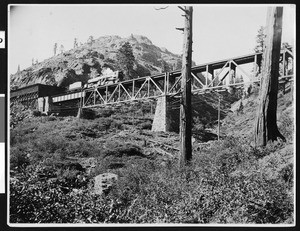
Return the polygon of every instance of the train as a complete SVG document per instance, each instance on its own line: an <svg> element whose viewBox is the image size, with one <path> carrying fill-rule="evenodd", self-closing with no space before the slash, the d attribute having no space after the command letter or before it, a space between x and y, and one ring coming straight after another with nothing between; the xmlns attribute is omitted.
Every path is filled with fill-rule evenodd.
<svg viewBox="0 0 300 231"><path fill-rule="evenodd" d="M96 87L106 85L113 84L123 80L123 72L121 71L115 71L110 74L100 76L100 75L92 79L89 79L87 83L85 84L83 88L85 89L88 88Z"/></svg>
<svg viewBox="0 0 300 231"><path fill-rule="evenodd" d="M110 74L104 75L99 75L94 78L88 80L86 84L82 85L82 82L80 81L75 82L69 85L66 90L67 90L67 92L77 91L83 89L91 88L100 86L112 84L117 83L123 80L123 72L121 71L115 71Z"/></svg>
<svg viewBox="0 0 300 231"><path fill-rule="evenodd" d="M76 107L77 103L73 100L80 100L85 93L84 92L85 89L94 88L101 86L117 83L123 80L123 71L115 71L109 74L96 76L96 77L88 80L86 84L84 84L80 81L75 82L71 84L65 88L61 88L56 94L49 94L47 98L39 99L41 102L39 103L40 111L44 112L50 110L48 104L47 109L44 105L49 103L44 103L45 99L47 101L50 96L51 100L51 111L61 111L60 108L64 108L65 109L71 107Z"/></svg>

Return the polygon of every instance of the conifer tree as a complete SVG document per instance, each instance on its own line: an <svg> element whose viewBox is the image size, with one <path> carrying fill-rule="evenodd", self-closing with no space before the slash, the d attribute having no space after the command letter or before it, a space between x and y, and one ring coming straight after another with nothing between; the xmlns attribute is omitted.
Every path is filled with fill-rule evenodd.
<svg viewBox="0 0 300 231"><path fill-rule="evenodd" d="M257 44L254 49L255 53L259 53L264 51L265 41L266 36L265 32L265 28L262 26L261 26L256 37L256 42Z"/></svg>
<svg viewBox="0 0 300 231"><path fill-rule="evenodd" d="M54 57L56 55L57 49L57 43L55 43L54 46Z"/></svg>
<svg viewBox="0 0 300 231"><path fill-rule="evenodd" d="M94 42L95 41L93 36L91 36L93 35L89 36L87 43L90 45L92 45Z"/></svg>
<svg viewBox="0 0 300 231"><path fill-rule="evenodd" d="M61 43L60 50L61 55L64 51L64 47Z"/></svg>
<svg viewBox="0 0 300 231"><path fill-rule="evenodd" d="M117 55L117 60L119 67L124 73L124 79L131 79L134 77L133 74L133 69L135 60L135 56L134 58L132 47L129 42L125 42L118 50Z"/></svg>
<svg viewBox="0 0 300 231"><path fill-rule="evenodd" d="M161 70L162 73L167 72L169 72L171 69L169 65L165 60L161 60L161 64L162 72Z"/></svg>
<svg viewBox="0 0 300 231"><path fill-rule="evenodd" d="M78 47L78 42L76 37L74 40L74 49Z"/></svg>

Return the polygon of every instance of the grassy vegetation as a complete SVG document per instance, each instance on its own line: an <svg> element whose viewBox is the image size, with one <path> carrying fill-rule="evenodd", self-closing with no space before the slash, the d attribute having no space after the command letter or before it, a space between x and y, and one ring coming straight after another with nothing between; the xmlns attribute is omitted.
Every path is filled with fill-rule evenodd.
<svg viewBox="0 0 300 231"><path fill-rule="evenodd" d="M10 222L39 223L177 223L232 223L265 224L292 223L294 210L293 179L293 150L291 144L293 137L293 121L288 112L283 112L280 118L280 129L289 141L287 143L277 142L269 144L262 148L254 148L249 137L229 136L221 140L202 143L198 140L194 143L193 162L183 170L178 168L178 153L175 149L169 152L174 158L162 158L150 145L149 140L159 136L146 130L149 126L149 108L142 111L134 110L120 113L115 111L98 112L93 120L68 117L34 117L26 118L11 130L10 166L11 170L10 191ZM120 177L108 194L98 195L93 193L93 176L110 171ZM97 164L93 172L89 174L78 161L87 158L94 158ZM173 139L177 139L177 134L164 134ZM196 123L195 128L202 126ZM144 119L137 119L144 115ZM156 141L163 142L162 138Z"/></svg>

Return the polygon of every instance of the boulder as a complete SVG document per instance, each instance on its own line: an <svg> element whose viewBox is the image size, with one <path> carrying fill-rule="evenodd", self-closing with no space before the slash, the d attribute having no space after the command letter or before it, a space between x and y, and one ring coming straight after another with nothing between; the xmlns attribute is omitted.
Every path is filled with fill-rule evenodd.
<svg viewBox="0 0 300 231"><path fill-rule="evenodd" d="M111 188L113 185L118 179L118 175L111 173L102 173L104 174L97 175L94 179L94 193L96 194L100 194L100 195L104 193L108 193Z"/></svg>
<svg viewBox="0 0 300 231"><path fill-rule="evenodd" d="M80 163L83 167L84 168L86 169L86 173L89 175L91 175L95 170L97 164L97 160L93 157L89 157L91 158L82 158L82 161Z"/></svg>

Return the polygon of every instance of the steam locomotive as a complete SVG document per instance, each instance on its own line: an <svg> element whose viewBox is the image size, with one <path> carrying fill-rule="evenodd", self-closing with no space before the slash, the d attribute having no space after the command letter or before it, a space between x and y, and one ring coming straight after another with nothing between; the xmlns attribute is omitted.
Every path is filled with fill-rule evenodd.
<svg viewBox="0 0 300 231"><path fill-rule="evenodd" d="M118 82L123 80L123 72L121 71L116 71L110 74L105 75L96 77L88 80L87 84L84 85L84 88L88 88L100 86L117 83Z"/></svg>
<svg viewBox="0 0 300 231"><path fill-rule="evenodd" d="M71 84L67 87L66 92L71 92L81 90L83 87L83 89L95 87L112 84L116 83L123 80L123 72L121 71L116 71L109 74L108 74L100 76L94 77L96 78L89 79L87 83L82 86L82 82L81 81L75 82Z"/></svg>

